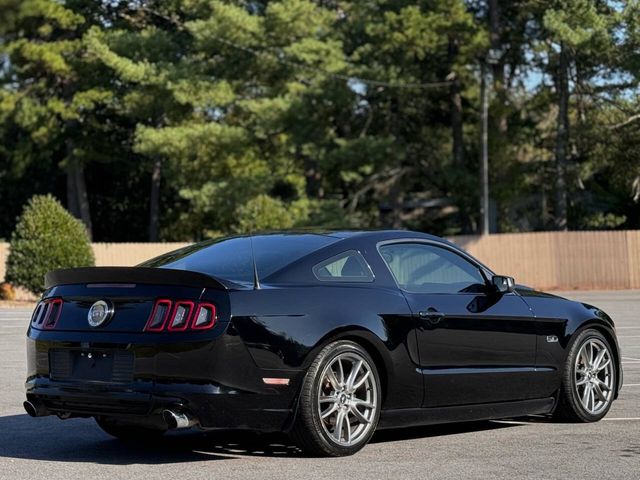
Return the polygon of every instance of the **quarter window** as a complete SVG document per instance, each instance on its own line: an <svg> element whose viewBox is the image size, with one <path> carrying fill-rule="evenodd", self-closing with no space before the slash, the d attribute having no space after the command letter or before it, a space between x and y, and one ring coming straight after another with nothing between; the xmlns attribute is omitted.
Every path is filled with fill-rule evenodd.
<svg viewBox="0 0 640 480"><path fill-rule="evenodd" d="M448 249L429 244L411 243L386 244L379 248L381 255L395 278L400 288L407 291L417 293L445 293L482 292L485 288L485 279L479 269L461 256Z"/></svg>
<svg viewBox="0 0 640 480"><path fill-rule="evenodd" d="M319 263L313 267L313 272L317 279L323 281L346 282L370 282L374 280L373 274L369 265L360 253L354 250L344 252Z"/></svg>

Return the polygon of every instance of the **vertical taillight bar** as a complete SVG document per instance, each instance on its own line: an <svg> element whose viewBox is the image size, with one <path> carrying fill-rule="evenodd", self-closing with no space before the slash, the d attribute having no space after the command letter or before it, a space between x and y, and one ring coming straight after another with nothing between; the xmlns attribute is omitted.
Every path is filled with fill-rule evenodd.
<svg viewBox="0 0 640 480"><path fill-rule="evenodd" d="M35 326L41 321L42 314L44 309L45 309L46 305L43 301L39 302L32 316L31 324Z"/></svg>
<svg viewBox="0 0 640 480"><path fill-rule="evenodd" d="M48 329L52 329L56 326L57 322L60 317L63 305L63 299L57 298L48 302L49 306L47 310L47 314L43 322L43 328Z"/></svg>
<svg viewBox="0 0 640 480"><path fill-rule="evenodd" d="M194 330L204 330L211 329L215 325L216 319L216 308L214 304L208 303L200 303L193 318L193 320L191 328Z"/></svg>
<svg viewBox="0 0 640 480"><path fill-rule="evenodd" d="M171 312L172 301L167 299L158 299L156 302L144 330L152 332L159 332L163 330L165 326L168 317Z"/></svg>
<svg viewBox="0 0 640 480"><path fill-rule="evenodd" d="M167 329L170 331L185 331L189 327L189 323L194 312L195 306L194 302L190 301L176 301Z"/></svg>

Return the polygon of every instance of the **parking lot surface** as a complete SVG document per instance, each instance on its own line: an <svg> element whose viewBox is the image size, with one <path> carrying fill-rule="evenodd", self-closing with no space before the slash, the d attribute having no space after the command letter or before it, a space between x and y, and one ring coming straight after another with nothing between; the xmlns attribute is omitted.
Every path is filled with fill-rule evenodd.
<svg viewBox="0 0 640 480"><path fill-rule="evenodd" d="M0 309L0 479L44 478L53 479L96 478L112 479L195 478L244 479L252 478L273 479L394 479L412 478L462 479L525 478L559 479L640 479L640 292L568 292L565 296L599 306L616 320L623 359L625 386L605 420L595 424L559 424L542 417L416 428L381 432L374 437L374 441L353 457L334 459L303 458L284 438L225 432L202 434L195 432L171 434L158 445L125 445L103 433L91 419L71 419L62 421L55 417L30 418L23 411L25 365L24 336L31 312L23 309Z"/></svg>

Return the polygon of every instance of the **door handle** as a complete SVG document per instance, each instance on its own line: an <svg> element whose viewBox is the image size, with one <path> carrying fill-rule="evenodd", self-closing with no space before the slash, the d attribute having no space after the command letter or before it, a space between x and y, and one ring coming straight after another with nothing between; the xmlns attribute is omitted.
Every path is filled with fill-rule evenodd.
<svg viewBox="0 0 640 480"><path fill-rule="evenodd" d="M430 307L423 311L419 311L418 315L422 319L427 319L430 323L435 324L441 321L445 316L445 314L432 307Z"/></svg>

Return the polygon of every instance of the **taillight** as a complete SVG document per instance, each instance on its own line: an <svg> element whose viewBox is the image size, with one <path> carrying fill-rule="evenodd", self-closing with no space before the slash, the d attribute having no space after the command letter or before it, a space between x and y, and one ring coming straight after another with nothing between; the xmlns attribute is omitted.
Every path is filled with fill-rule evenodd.
<svg viewBox="0 0 640 480"><path fill-rule="evenodd" d="M54 329L60 316L63 306L63 300L60 298L53 298L41 301L37 306L32 316L31 323L34 327L46 329Z"/></svg>
<svg viewBox="0 0 640 480"><path fill-rule="evenodd" d="M204 330L212 328L215 324L216 318L216 309L214 305L209 303L200 303L196 311L192 325L192 329L197 330Z"/></svg>
<svg viewBox="0 0 640 480"><path fill-rule="evenodd" d="M35 326L41 323L43 312L45 309L46 305L44 302L40 302L35 309L31 319L31 323L34 327Z"/></svg>
<svg viewBox="0 0 640 480"><path fill-rule="evenodd" d="M58 298L52 300L49 304L49 308L45 319L43 323L45 329L53 329L55 326L61 314L63 303L62 299Z"/></svg>
<svg viewBox="0 0 640 480"><path fill-rule="evenodd" d="M144 330L150 332L159 332L163 331L180 332L191 330L206 330L210 329L215 325L216 319L216 309L213 304L204 302L196 303L192 301L184 300L173 301L166 299L159 299L155 304Z"/></svg>
<svg viewBox="0 0 640 480"><path fill-rule="evenodd" d="M168 326L168 330L173 331L183 331L187 329L193 313L195 306L193 302L189 301L177 301L175 306L171 320Z"/></svg>
<svg viewBox="0 0 640 480"><path fill-rule="evenodd" d="M154 307L145 327L145 331L159 332L163 330L170 312L171 310L172 302L173 301L169 300L162 299L157 301Z"/></svg>

